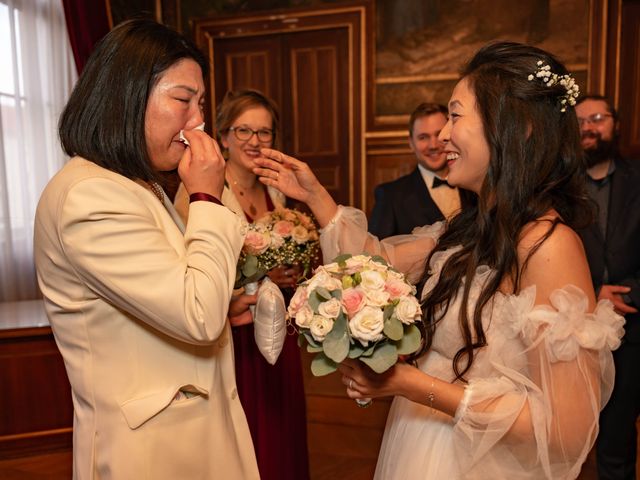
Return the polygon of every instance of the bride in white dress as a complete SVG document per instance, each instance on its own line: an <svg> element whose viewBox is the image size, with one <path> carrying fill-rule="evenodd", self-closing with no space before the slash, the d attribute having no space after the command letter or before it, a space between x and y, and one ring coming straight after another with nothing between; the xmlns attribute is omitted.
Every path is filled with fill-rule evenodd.
<svg viewBox="0 0 640 480"><path fill-rule="evenodd" d="M577 120L573 109L577 88L563 65L545 51L524 45L504 42L484 46L467 65L449 103L449 119L439 138L445 142L449 168L448 183L477 193L477 205L444 223L380 241L368 234L365 214L355 209L336 205L306 164L274 150L264 150L256 172L266 184L308 204L323 227L321 241L325 260L341 252L381 254L422 286L423 314L426 342L416 358L401 362L380 376L358 361L347 361L339 367L350 398L394 396L376 469L376 479L575 479L597 435L599 412L609 399L614 375L611 350L618 347L624 322L607 300L596 304L583 247L574 229L589 219Z"/></svg>

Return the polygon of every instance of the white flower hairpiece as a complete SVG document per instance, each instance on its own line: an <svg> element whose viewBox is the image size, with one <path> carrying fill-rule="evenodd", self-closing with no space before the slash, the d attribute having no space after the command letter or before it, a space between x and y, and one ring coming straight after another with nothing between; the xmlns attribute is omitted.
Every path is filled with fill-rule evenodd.
<svg viewBox="0 0 640 480"><path fill-rule="evenodd" d="M565 112L568 105L575 106L577 97L579 96L579 87L576 83L574 78L569 74L561 75L551 72L551 67L547 64L546 66L543 61L539 60L537 63L537 67L536 71L528 76L528 80L531 81L535 78L540 78L547 87L557 84L563 85L566 90L566 94L560 96L561 112Z"/></svg>

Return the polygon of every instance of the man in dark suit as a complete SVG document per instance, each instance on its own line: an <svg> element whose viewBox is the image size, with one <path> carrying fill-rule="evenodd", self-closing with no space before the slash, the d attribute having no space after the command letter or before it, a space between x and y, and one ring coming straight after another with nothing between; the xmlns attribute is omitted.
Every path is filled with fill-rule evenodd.
<svg viewBox="0 0 640 480"><path fill-rule="evenodd" d="M375 202L369 223L369 231L380 238L409 233L416 227L426 225L449 218L461 209L461 198L458 189L448 185L446 178L448 170L442 144L437 137L447 121L447 107L432 103L422 103L412 112L409 123L409 144L416 157L418 164L413 172L394 181L378 185L374 191Z"/></svg>
<svg viewBox="0 0 640 480"><path fill-rule="evenodd" d="M600 415L600 431L596 445L598 473L600 480L621 479L635 479L637 445L636 421L640 411L640 377L637 373L640 362L640 315L637 308L640 304L640 178L640 163L623 159L618 152L618 118L615 110L604 96L588 95L580 98L576 111L582 134L582 144L586 159L589 194L598 206L597 218L591 226L580 232L585 247L598 300L607 299L612 302L617 312L625 317L625 333L621 347L613 353L616 371L613 395Z"/></svg>

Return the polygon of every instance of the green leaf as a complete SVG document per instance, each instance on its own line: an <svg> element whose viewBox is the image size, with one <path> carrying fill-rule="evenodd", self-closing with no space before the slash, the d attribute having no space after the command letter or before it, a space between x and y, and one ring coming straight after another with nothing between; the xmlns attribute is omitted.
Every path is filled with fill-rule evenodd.
<svg viewBox="0 0 640 480"><path fill-rule="evenodd" d="M332 297L337 299L340 300L342 299L342 290L338 289L334 290L333 290L330 292Z"/></svg>
<svg viewBox="0 0 640 480"><path fill-rule="evenodd" d="M378 345L375 343L366 348L362 354L362 356L370 357L374 352L375 348Z"/></svg>
<svg viewBox="0 0 640 480"><path fill-rule="evenodd" d="M364 353L365 349L358 342L351 345L348 355L348 357L352 359L357 358L358 358Z"/></svg>
<svg viewBox="0 0 640 480"><path fill-rule="evenodd" d="M308 303L313 312L317 314L318 313L318 309L320 304L324 301L319 297L317 295L311 294L308 299Z"/></svg>
<svg viewBox="0 0 640 480"><path fill-rule="evenodd" d="M374 255L371 257L371 261L372 260L383 265L388 266L388 264L387 262L382 256L378 255Z"/></svg>
<svg viewBox="0 0 640 480"><path fill-rule="evenodd" d="M302 332L302 333L308 345L309 345L315 348L320 347L321 347L321 343L320 345L313 337L309 330L306 330Z"/></svg>
<svg viewBox="0 0 640 480"><path fill-rule="evenodd" d="M395 342L399 355L407 355L416 352L419 348L421 344L421 334L419 328L414 324L404 326L404 336L399 341Z"/></svg>
<svg viewBox="0 0 640 480"><path fill-rule="evenodd" d="M360 360L369 366L373 370L378 373L383 373L395 364L398 359L398 355L396 346L390 343L385 343L376 348L372 356L368 357L360 356Z"/></svg>
<svg viewBox="0 0 640 480"><path fill-rule="evenodd" d="M323 376L331 373L337 370L337 364L330 359L326 357L326 355L322 353L318 353L311 361L311 371L314 376Z"/></svg>
<svg viewBox="0 0 640 480"><path fill-rule="evenodd" d="M348 254L343 254L339 255L333 259L333 262L337 263L342 267L346 266L345 265L346 260L347 260L352 257L352 255L347 253Z"/></svg>
<svg viewBox="0 0 640 480"><path fill-rule="evenodd" d="M325 337L323 344L324 353L332 360L338 363L342 362L347 357L349 350L349 339L347 329L347 324L345 316L341 313L335 321L331 330Z"/></svg>
<svg viewBox="0 0 640 480"><path fill-rule="evenodd" d="M394 316L390 316L384 323L384 327L383 331L386 336L391 340L398 341L402 339L404 331L403 330L403 324Z"/></svg>
<svg viewBox="0 0 640 480"><path fill-rule="evenodd" d="M315 346L315 347L309 344L308 343L306 350L310 353L314 353L323 352L323 347L319 346Z"/></svg>
<svg viewBox="0 0 640 480"><path fill-rule="evenodd" d="M383 312L383 320L386 321L391 317L394 311L395 307L393 304L389 304L385 306Z"/></svg>
<svg viewBox="0 0 640 480"><path fill-rule="evenodd" d="M250 255L245 256L245 261L242 267L242 272L245 277L250 277L256 274L258 270L258 260L256 256Z"/></svg>
<svg viewBox="0 0 640 480"><path fill-rule="evenodd" d="M331 294L326 288L322 287L318 287L314 290L313 294L314 292L322 301L326 301L331 299L332 298Z"/></svg>

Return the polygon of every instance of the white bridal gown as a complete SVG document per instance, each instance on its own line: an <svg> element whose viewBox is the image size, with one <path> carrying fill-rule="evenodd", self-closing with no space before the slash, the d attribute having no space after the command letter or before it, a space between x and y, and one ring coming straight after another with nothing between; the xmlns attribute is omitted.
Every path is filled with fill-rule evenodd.
<svg viewBox="0 0 640 480"><path fill-rule="evenodd" d="M471 370L464 375L467 380L464 396L454 418L401 397L395 397L388 417L375 475L378 480L448 479L574 479L579 473L582 465L596 438L599 412L609 399L614 377L614 370L611 351L619 346L624 320L614 312L611 302L601 300L593 313L586 313L588 302L586 295L575 286L569 285L552 293L549 305L535 305L535 285L515 295L496 294L485 308L482 317L488 345L478 350ZM417 229L412 235L403 235L379 241L366 232L366 217L358 210L348 207L340 207L338 214L322 232L321 243L325 260L330 261L338 252L384 254L395 268L406 273L411 281L416 281L422 273L424 262L442 229L442 224ZM459 295L438 325L430 351L418 361L419 369L442 380L453 381L452 358L464 344L458 326ZM424 288L423 295L436 284L445 261L458 248L454 248L435 254L430 263L432 275ZM477 299L483 283L494 273L487 266L478 268L471 289L471 305ZM519 438L505 435L517 420L528 426L527 434ZM530 418L518 417L528 405Z"/></svg>

